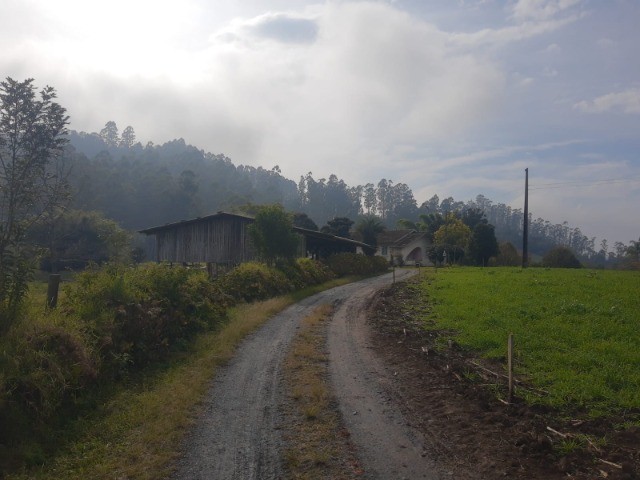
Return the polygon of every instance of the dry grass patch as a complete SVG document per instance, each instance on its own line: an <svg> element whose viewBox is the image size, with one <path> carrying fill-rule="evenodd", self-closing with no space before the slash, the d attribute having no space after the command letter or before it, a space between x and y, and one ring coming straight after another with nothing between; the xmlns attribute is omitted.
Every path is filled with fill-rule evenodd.
<svg viewBox="0 0 640 480"><path fill-rule="evenodd" d="M286 387L285 417L287 421L285 432L287 448L283 457L288 478L301 479L349 479L356 478L362 473L348 438L348 433L344 428L328 382L328 358L325 350L326 326L331 317L332 308L329 304L320 307L303 320L300 332L293 342L283 368Z"/></svg>

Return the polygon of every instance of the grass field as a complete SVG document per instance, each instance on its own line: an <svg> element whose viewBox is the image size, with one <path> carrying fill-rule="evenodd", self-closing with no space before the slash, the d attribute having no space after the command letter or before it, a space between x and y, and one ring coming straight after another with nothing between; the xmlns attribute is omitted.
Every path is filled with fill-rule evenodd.
<svg viewBox="0 0 640 480"><path fill-rule="evenodd" d="M505 360L507 336L513 332L515 340L516 373L549 393L542 397L528 396L529 400L557 406L585 408L594 416L640 408L640 272L550 269L472 268L449 268L424 276L416 288L429 299L432 310L425 314L428 328L452 331L452 336L460 346L477 351L484 357Z"/></svg>

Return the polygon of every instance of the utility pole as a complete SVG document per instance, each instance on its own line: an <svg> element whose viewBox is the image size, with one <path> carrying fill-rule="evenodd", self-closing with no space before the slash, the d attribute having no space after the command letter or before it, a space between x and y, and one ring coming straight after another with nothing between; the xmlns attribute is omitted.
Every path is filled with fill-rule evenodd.
<svg viewBox="0 0 640 480"><path fill-rule="evenodd" d="M523 249L522 264L522 268L527 268L528 264L528 218L529 214L528 209L528 167L525 170L525 187L524 208L523 231Z"/></svg>

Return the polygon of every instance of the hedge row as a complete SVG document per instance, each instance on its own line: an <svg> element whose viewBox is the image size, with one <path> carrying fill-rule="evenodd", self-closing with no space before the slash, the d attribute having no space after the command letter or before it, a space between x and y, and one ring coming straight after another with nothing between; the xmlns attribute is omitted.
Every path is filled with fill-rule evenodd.
<svg viewBox="0 0 640 480"><path fill-rule="evenodd" d="M353 274L370 274L383 270L383 262L359 255L341 254L330 259L327 265L308 259L299 259L295 263L273 268L257 263L242 264L212 283L203 271L152 264L131 268L111 266L85 271L66 287L64 300L57 311L22 319L0 342L0 438L0 466L4 464L2 444L7 445L38 423L45 422L66 405L71 406L83 396L82 391L96 384L116 382L147 366L168 359L172 352L184 349L198 333L213 329L225 321L228 307L238 302L261 300L327 281L338 275Z"/></svg>

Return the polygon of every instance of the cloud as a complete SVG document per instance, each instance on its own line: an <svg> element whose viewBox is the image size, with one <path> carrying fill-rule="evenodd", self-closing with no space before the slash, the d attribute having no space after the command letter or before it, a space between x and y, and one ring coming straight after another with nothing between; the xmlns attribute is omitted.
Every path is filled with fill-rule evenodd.
<svg viewBox="0 0 640 480"><path fill-rule="evenodd" d="M575 109L585 113L593 113L620 112L630 114L640 114L640 88L630 88L624 91L607 94L588 101L584 100L579 102L574 105Z"/></svg>
<svg viewBox="0 0 640 480"><path fill-rule="evenodd" d="M256 42L256 27L283 17L272 14L246 20L233 26L233 41L214 40L205 63L209 68L206 90L227 99L234 108L228 109L238 124L257 119L262 123L263 141L257 154L250 161L270 165L278 163L287 174L299 175L309 170L308 166L298 166L298 158L321 169L324 175L334 172L354 181L363 168L394 169L388 155L395 155L406 144L445 141L453 135L461 135L484 124L498 113L505 80L502 71L490 61L451 49L447 44L447 35L432 25L386 5L369 2L329 3L306 18L316 27L315 38L310 42Z"/></svg>
<svg viewBox="0 0 640 480"><path fill-rule="evenodd" d="M282 14L266 14L254 20L251 24L247 25L247 30L257 37L262 37L286 43L311 43L316 40L318 27L314 19L304 18Z"/></svg>
<svg viewBox="0 0 640 480"><path fill-rule="evenodd" d="M513 17L517 20L523 22L533 20L537 21L550 19L572 8L581 3L582 0L518 0L513 7Z"/></svg>

